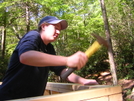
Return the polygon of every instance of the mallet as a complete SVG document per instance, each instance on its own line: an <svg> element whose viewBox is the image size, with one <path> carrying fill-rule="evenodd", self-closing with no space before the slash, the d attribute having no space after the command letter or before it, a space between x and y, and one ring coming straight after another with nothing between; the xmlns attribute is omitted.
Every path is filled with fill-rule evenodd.
<svg viewBox="0 0 134 101"><path fill-rule="evenodd" d="M89 58L97 51L100 49L101 45L105 45L103 46L108 47L107 41L98 35L94 34L91 34L97 39L85 52L86 56ZM67 77L78 68L68 68L68 69L65 73L61 75L62 80L66 80Z"/></svg>

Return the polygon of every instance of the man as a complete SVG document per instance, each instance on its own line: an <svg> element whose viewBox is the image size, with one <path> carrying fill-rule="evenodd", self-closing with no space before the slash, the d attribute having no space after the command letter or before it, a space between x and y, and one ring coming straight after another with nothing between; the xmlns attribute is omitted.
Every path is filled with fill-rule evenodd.
<svg viewBox="0 0 134 101"><path fill-rule="evenodd" d="M31 31L24 35L13 52L12 56L11 57L10 62L8 66L8 69L0 87L0 100L6 100L23 98L30 97L39 96L43 95L46 85L48 77L49 70L53 71L56 75L60 76L62 74L66 71L66 66L70 67L71 68L77 67L77 69L81 69L86 63L88 59L85 54L85 53L79 51L72 55L67 57L61 56L56 56L55 51L51 42L54 42L58 37L60 33L60 31L66 29L68 25L66 20L60 20L57 18L53 16L47 16L40 20L40 21L38 25L38 31ZM71 82L83 84L83 85L88 84L99 84L94 80L85 79L73 73L69 76L68 76L67 80Z"/></svg>

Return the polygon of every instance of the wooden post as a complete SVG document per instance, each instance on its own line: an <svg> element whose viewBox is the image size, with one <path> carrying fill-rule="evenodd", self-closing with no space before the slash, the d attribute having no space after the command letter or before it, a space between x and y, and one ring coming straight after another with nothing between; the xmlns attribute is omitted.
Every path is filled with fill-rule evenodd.
<svg viewBox="0 0 134 101"><path fill-rule="evenodd" d="M109 26L108 21L106 10L104 0L100 0L101 7L103 16L104 24L105 32L107 39L109 48L108 46L108 52L110 67L113 80L113 85L117 85L117 81L116 68L114 61L114 59L112 45L110 34Z"/></svg>
<svg viewBox="0 0 134 101"><path fill-rule="evenodd" d="M131 94L131 100L134 101L134 89L133 87Z"/></svg>

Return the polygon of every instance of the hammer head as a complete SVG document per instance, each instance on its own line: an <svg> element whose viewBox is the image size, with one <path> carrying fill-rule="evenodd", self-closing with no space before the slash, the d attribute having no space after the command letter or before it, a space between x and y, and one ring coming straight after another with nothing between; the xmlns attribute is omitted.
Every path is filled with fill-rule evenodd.
<svg viewBox="0 0 134 101"><path fill-rule="evenodd" d="M99 43L100 44L108 48L108 42L100 36L95 34L92 34L97 40Z"/></svg>

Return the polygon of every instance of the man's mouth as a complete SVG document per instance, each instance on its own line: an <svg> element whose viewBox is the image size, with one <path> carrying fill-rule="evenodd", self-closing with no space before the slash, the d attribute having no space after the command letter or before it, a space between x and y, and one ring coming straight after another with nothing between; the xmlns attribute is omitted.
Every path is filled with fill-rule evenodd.
<svg viewBox="0 0 134 101"><path fill-rule="evenodd" d="M59 35L54 35L54 38L57 38L58 36Z"/></svg>

